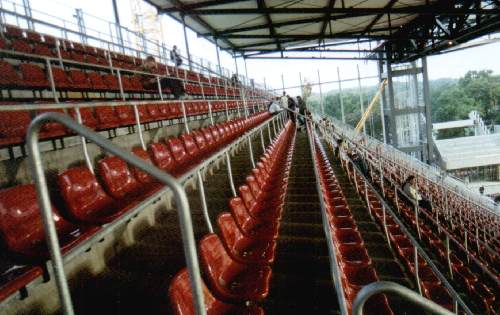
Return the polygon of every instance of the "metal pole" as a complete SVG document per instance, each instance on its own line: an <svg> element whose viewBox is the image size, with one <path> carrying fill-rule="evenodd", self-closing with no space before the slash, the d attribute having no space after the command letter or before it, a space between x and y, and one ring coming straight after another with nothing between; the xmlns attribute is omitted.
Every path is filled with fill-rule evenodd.
<svg viewBox="0 0 500 315"><path fill-rule="evenodd" d="M323 100L322 89L321 85L320 72L318 68L317 72L318 76L318 82L320 94L320 107L322 115L325 115Z"/></svg>
<svg viewBox="0 0 500 315"><path fill-rule="evenodd" d="M425 55L422 59L422 64L423 86L423 95L425 108L426 126L427 150L427 163L430 164L433 162L433 151L434 145L433 147L432 128L432 111L431 107L430 94L429 81L427 69L427 61Z"/></svg>
<svg viewBox="0 0 500 315"><path fill-rule="evenodd" d="M118 40L120 45L121 51L124 52L124 44L123 37L120 20L118 8L116 0L112 0L114 16L115 18L115 23L117 31Z"/></svg>
<svg viewBox="0 0 500 315"><path fill-rule="evenodd" d="M210 219L207 206L206 199L203 182L202 177L199 170L197 172L197 179L199 188L200 198L202 205L202 209L204 218L206 222L209 233L214 233L212 225Z"/></svg>
<svg viewBox="0 0 500 315"><path fill-rule="evenodd" d="M208 101L209 116L210 118L211 125L214 125L214 122L212 110L211 101Z"/></svg>
<svg viewBox="0 0 500 315"><path fill-rule="evenodd" d="M228 176L232 193L235 198L237 195L232 174L232 171L230 157L228 152L227 150L225 154L226 156L226 161Z"/></svg>
<svg viewBox="0 0 500 315"><path fill-rule="evenodd" d="M86 165L92 174L94 174L94 170L93 167L88 150L87 144L86 142L86 138L82 136L81 139L82 148ZM83 125L83 123L79 106L77 105L75 108L76 115L77 121L80 125Z"/></svg>
<svg viewBox="0 0 500 315"><path fill-rule="evenodd" d="M189 129L187 118L186 110L184 101L181 101L181 104L183 116L184 125L186 133L188 133L190 132Z"/></svg>
<svg viewBox="0 0 500 315"><path fill-rule="evenodd" d="M186 27L184 14L182 14L181 17L182 19L183 31L185 43L186 52L188 60L189 70L192 71L192 63L191 58L188 41Z"/></svg>
<svg viewBox="0 0 500 315"><path fill-rule="evenodd" d="M220 54L218 45L217 38L214 38L215 40L216 53L217 57L218 66L218 70L219 76L221 76L223 75L221 65L220 58Z"/></svg>
<svg viewBox="0 0 500 315"><path fill-rule="evenodd" d="M146 151L147 149L147 148L144 141L142 131L140 120L140 118L138 110L137 105L134 104L133 106L134 114L138 131L139 138L142 149Z"/></svg>
<svg viewBox="0 0 500 315"><path fill-rule="evenodd" d="M359 95L360 107L361 117L363 117L365 111L364 108L364 102L362 94L361 77L360 75L359 64L357 64L357 71L358 87ZM363 133L366 134L366 124L363 124Z"/></svg>
<svg viewBox="0 0 500 315"><path fill-rule="evenodd" d="M239 71L238 66L236 55L233 54L234 64L235 62L235 69L237 77L239 75Z"/></svg>
<svg viewBox="0 0 500 315"><path fill-rule="evenodd" d="M380 100L380 107L381 123L382 129L383 143L385 144L387 143L387 139L385 121L385 117L384 110L386 102L386 92L384 88ZM379 82L383 81L382 75L383 77L383 66L382 53L379 53L380 60L379 58L378 62L378 66Z"/></svg>
<svg viewBox="0 0 500 315"><path fill-rule="evenodd" d="M51 90L54 98L55 103L59 103L59 101L55 85L55 83L51 67L50 60L48 59L46 59L46 64L47 72L49 77L49 81L51 86Z"/></svg>
<svg viewBox="0 0 500 315"><path fill-rule="evenodd" d="M25 13L26 16L28 17L27 20L28 29L33 30L35 30L33 21L32 20L32 12L30 0L23 0L23 5Z"/></svg>
<svg viewBox="0 0 500 315"><path fill-rule="evenodd" d="M284 77L282 73L281 75L282 87L284 93L285 89Z"/></svg>
<svg viewBox="0 0 500 315"><path fill-rule="evenodd" d="M344 124L346 123L345 118L344 106L343 101L342 90L340 74L339 67L337 67L338 81L339 95L341 110L341 115L342 121Z"/></svg>
<svg viewBox="0 0 500 315"><path fill-rule="evenodd" d="M252 165L252 168L255 168L255 163L253 151L252 145L252 141L250 135L246 138L248 139L249 152Z"/></svg>
<svg viewBox="0 0 500 315"><path fill-rule="evenodd" d="M246 84L249 85L248 78L248 74L247 67L246 58L243 58L244 62L244 66L245 70L246 82L247 80Z"/></svg>

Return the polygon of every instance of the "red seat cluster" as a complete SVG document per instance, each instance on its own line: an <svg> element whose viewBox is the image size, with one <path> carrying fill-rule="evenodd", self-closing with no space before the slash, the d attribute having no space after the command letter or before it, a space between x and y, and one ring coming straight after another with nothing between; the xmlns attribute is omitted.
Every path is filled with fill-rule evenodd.
<svg viewBox="0 0 500 315"><path fill-rule="evenodd" d="M199 252L204 278L208 288L204 284L205 307L208 314L263 314L262 309L249 302L256 302L265 299L269 291L269 283L272 271L270 266L273 262L276 244L291 163L295 132L295 126L289 122L273 143L269 146L250 176L246 177L246 183L239 188L240 195L231 199L229 203L231 211L220 214L218 218L219 235L209 234L202 238L199 244ZM192 295L187 270L183 268L171 282L169 291L170 301L175 314L194 314Z"/></svg>
<svg viewBox="0 0 500 315"><path fill-rule="evenodd" d="M67 251L97 232L102 224L113 221L163 187L150 176L134 167L130 167L127 163L117 157L112 156L103 158L98 162L95 174L84 166L73 167L61 172L58 178L59 197L63 200L53 203L53 214L62 250ZM8 251L0 261L0 301L25 286L42 273L40 267L48 257L42 222L34 184L26 184L0 190L0 246ZM258 125L270 117L270 113L262 112L253 115L246 119L236 119L216 125L211 128L204 128L176 138L171 138L165 141L151 144L148 152L138 148L133 149L133 154L176 176L181 176L205 159L250 129ZM218 134L216 141L212 135Z"/></svg>
<svg viewBox="0 0 500 315"><path fill-rule="evenodd" d="M349 207L322 145L316 136L314 139L314 160L318 167L321 190L326 208L326 212L330 229L335 247L335 253L341 273L342 286L346 300L349 313L351 312L352 304L358 292L365 286L379 280L365 245ZM393 314L385 295L378 295L369 299L364 307L363 314Z"/></svg>
<svg viewBox="0 0 500 315"><path fill-rule="evenodd" d="M93 108L81 108L80 112L82 119L82 124L92 129L99 130L105 130L129 126L136 124L136 120L132 106L102 106ZM43 109L31 111L0 111L0 147L16 145L24 143L27 129L33 117L45 112L64 112L60 109ZM139 115L141 123L156 122L173 119L177 119L183 117L181 101L161 104L147 104L138 106ZM46 124L42 130L40 135L41 139L56 138L72 134L60 124ZM186 111L187 116L199 115L208 113L208 102L185 101ZM225 111L225 105L222 101L212 106L212 113ZM235 109L237 105L236 101L228 101L228 109ZM72 118L76 120L76 111L72 109L68 111ZM14 105L17 103L11 102L1 102L0 106L5 105ZM257 102L251 101L249 106L257 106Z"/></svg>

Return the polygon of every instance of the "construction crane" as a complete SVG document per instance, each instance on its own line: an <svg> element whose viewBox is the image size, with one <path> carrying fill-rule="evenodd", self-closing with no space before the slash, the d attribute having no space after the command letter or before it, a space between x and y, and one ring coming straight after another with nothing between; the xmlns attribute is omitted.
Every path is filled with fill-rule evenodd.
<svg viewBox="0 0 500 315"><path fill-rule="evenodd" d="M355 129L357 131L361 131L366 121L373 111L374 108L381 95L387 84L387 79L386 79L382 81L380 86L378 90L371 101L369 105L363 114L360 120L356 126Z"/></svg>

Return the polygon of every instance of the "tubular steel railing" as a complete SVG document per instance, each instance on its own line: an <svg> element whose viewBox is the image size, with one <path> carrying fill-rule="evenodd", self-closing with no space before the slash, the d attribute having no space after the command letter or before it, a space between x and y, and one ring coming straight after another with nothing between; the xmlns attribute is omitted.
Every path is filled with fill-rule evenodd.
<svg viewBox="0 0 500 315"><path fill-rule="evenodd" d="M378 281L365 286L357 295L353 303L353 315L363 315L363 307L366 301L371 297L377 294L386 293L391 293L399 295L406 300L423 308L424 310L433 314L444 315L453 315L453 313L432 301L421 296L412 290L393 282L382 281Z"/></svg>
<svg viewBox="0 0 500 315"><path fill-rule="evenodd" d="M229 157L229 149L235 144L244 144L246 136L217 153L211 158L204 161L188 173L177 179L148 163L133 155L129 152L116 146L93 131L76 122L66 115L58 113L45 113L35 118L28 129L27 140L30 165L36 188L45 231L56 283L63 313L67 315L74 314L70 293L64 269L64 262L71 258L62 256L59 243L53 220L51 207L38 140L39 131L42 125L49 121L59 122L82 137L89 140L99 146L152 176L167 186L162 191L154 195L151 200L156 199L169 188L173 191L179 213L179 219L186 262L189 270L195 306L196 314L205 314L198 261L188 200L183 185L191 178L195 176L198 181L202 204L206 204L201 170L213 162L215 158L224 156ZM254 128L248 136L255 135L275 120L283 119L278 115ZM106 226L96 239L100 239L123 220L118 220ZM203 207L202 211L208 228L212 229L207 207ZM232 171L229 163L228 168L228 179L232 180ZM74 257L78 251L69 251L68 256ZM135 215L136 211L123 215L128 218ZM147 203L140 203L139 211L145 207Z"/></svg>

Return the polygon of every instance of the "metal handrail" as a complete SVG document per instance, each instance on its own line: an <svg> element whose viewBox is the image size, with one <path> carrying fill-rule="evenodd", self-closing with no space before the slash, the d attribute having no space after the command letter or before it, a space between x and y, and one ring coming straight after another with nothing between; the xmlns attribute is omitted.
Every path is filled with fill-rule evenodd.
<svg viewBox="0 0 500 315"><path fill-rule="evenodd" d="M492 280L498 284L500 284L500 280L494 275L490 269L481 262L478 258L466 251L467 254L482 271L489 275ZM424 215L441 227L442 232L444 232L448 239L451 239L457 246L463 250L465 249L461 243L450 233L446 227L442 226L433 219L431 215L424 211L422 211ZM415 208L418 207L417 203L411 198L397 185L390 179L388 179L394 186L397 192L398 192L407 198L412 204ZM496 257L500 257L500 255L496 252L486 243L477 237L476 240L479 244L483 245L488 252L492 255ZM358 146L358 148L365 149L359 146ZM331 132L330 130L327 131Z"/></svg>
<svg viewBox="0 0 500 315"><path fill-rule="evenodd" d="M328 220L326 213L326 207L321 187L319 181L319 175L316 164L315 159L315 151L313 142L314 140L309 124L306 121L306 126L308 134L309 140L309 144L311 152L312 162L316 180L316 188L319 195L322 218L324 232L327 239L328 249L329 255L331 276L337 293L337 297L339 302L340 310L342 315L348 315L346 300L342 286L342 280L340 275L339 266L333 245L334 243L330 230Z"/></svg>
<svg viewBox="0 0 500 315"><path fill-rule="evenodd" d="M353 315L363 315L363 306L368 299L374 295L382 293L393 293L398 295L429 312L434 314L443 315L453 315L453 313L434 302L421 296L412 290L393 282L383 281L380 281L369 284L361 289L356 296L353 303Z"/></svg>
<svg viewBox="0 0 500 315"><path fill-rule="evenodd" d="M57 113L46 113L36 117L30 125L27 134L27 140L29 153L29 159L32 175L34 179L44 227L49 250L52 262L57 288L63 311L65 315L73 315L74 312L67 280L64 271L64 265L60 246L53 219L51 205L38 141L40 128L48 121L56 121L99 146L145 172L171 188L174 194L179 214L179 220L186 262L189 273L194 300L194 305L197 315L202 315L206 314L200 274L199 263L196 250L196 246L189 204L185 190L178 180L155 166L118 147L110 141L100 136L93 131L77 123L68 116Z"/></svg>
<svg viewBox="0 0 500 315"><path fill-rule="evenodd" d="M461 307L467 314L472 315L472 312L465 303L460 296L446 278L440 271L437 266L432 260L406 226L397 216L391 207L375 188L350 157L346 155L345 159L352 164L355 173L357 171L360 176L364 179L365 185L369 187L385 209L389 213L400 229L409 239L416 250L416 254L420 254L436 274L436 275L450 293L452 297ZM416 280L419 281L418 268L418 258L415 259L416 273Z"/></svg>

